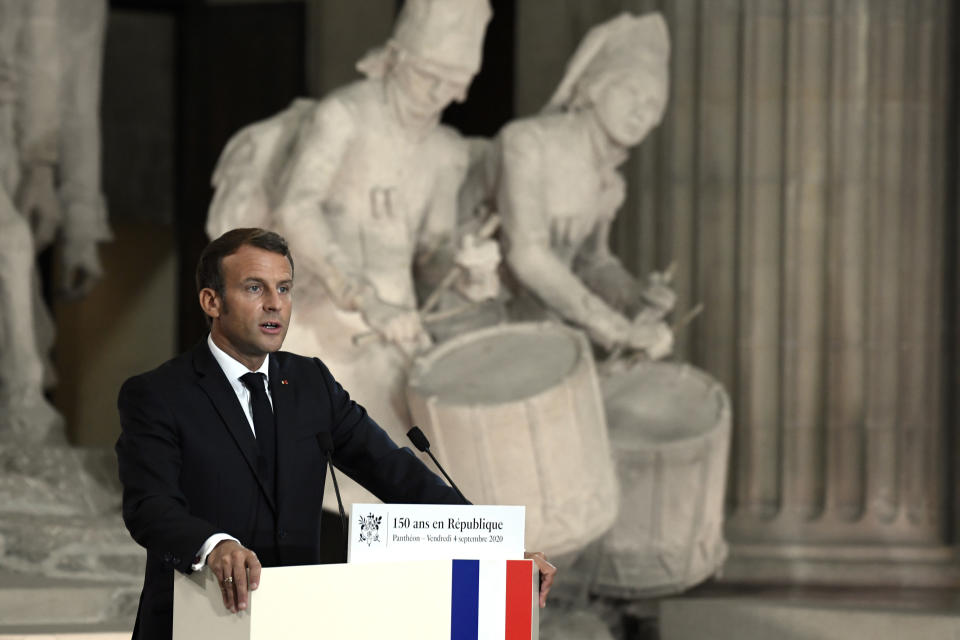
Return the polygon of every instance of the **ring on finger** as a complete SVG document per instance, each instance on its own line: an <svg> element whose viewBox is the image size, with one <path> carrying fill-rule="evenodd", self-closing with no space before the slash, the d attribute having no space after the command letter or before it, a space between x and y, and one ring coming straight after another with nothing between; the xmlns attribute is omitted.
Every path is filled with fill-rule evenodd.
<svg viewBox="0 0 960 640"><path fill-rule="evenodd" d="M231 584L235 581L234 580L233 576L229 576L225 578L222 580L223 584Z"/></svg>

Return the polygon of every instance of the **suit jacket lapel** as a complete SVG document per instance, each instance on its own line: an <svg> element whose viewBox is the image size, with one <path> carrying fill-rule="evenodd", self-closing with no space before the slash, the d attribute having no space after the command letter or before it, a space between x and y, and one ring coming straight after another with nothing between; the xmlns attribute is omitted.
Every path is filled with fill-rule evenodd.
<svg viewBox="0 0 960 640"><path fill-rule="evenodd" d="M271 508L276 514L276 506L263 480L257 472L257 450L256 441L242 408L234 391L222 370L210 352L207 345L205 340L194 349L194 364L198 377L198 383L208 396L243 455L251 471L256 478Z"/></svg>
<svg viewBox="0 0 960 640"><path fill-rule="evenodd" d="M296 389L281 366L277 356L273 355L270 359L270 388L275 418L277 438L277 488L278 502L282 502L282 496L287 495L287 491L291 489L290 484L297 479L290 477L293 467L290 462L295 453L296 445L296 438L293 432L295 425L295 407L294 396ZM313 446L313 442L304 442L302 446Z"/></svg>

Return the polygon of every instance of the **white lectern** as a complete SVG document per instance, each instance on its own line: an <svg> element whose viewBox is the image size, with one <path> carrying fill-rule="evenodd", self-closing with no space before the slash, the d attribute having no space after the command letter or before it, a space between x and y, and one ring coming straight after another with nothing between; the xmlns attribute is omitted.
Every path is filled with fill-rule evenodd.
<svg viewBox="0 0 960 640"><path fill-rule="evenodd" d="M173 640L274 640L315 638L325 640L538 640L538 571L531 560L431 560L391 563L320 565L263 569L259 589L251 593L248 610L240 614L232 614L223 607L219 586L212 572L205 570L186 576L175 571Z"/></svg>

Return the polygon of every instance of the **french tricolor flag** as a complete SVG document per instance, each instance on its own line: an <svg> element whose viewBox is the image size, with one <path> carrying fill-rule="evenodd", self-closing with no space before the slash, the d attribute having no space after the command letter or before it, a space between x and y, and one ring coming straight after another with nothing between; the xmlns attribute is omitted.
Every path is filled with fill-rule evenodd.
<svg viewBox="0 0 960 640"><path fill-rule="evenodd" d="M534 572L533 563L525 560L453 560L451 581L451 617L450 640L529 640L533 637L534 625L535 592L533 588Z"/></svg>

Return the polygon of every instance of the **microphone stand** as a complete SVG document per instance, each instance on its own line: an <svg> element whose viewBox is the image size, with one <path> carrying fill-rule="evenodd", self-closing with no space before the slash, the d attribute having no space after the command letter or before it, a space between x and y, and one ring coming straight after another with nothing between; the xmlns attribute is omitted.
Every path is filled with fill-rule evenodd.
<svg viewBox="0 0 960 640"><path fill-rule="evenodd" d="M325 455L334 485L340 517L341 531L345 542L347 542L347 520L344 509L332 459L333 444L332 437L329 432L324 431L317 434L317 440L321 450Z"/></svg>
<svg viewBox="0 0 960 640"><path fill-rule="evenodd" d="M466 506L471 504L457 486L430 450L429 440L419 427L414 426L406 434L411 441L421 452L425 452L431 459Z"/></svg>

